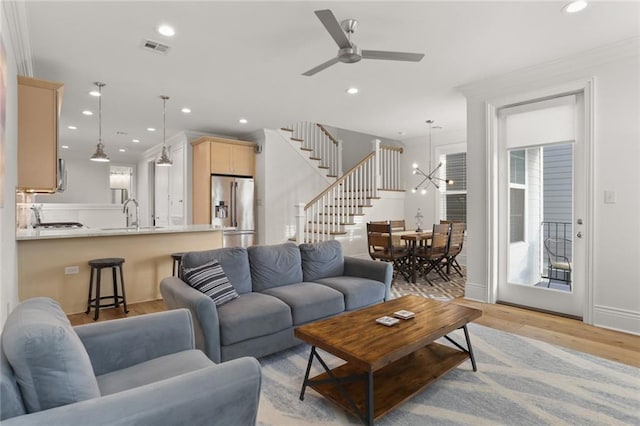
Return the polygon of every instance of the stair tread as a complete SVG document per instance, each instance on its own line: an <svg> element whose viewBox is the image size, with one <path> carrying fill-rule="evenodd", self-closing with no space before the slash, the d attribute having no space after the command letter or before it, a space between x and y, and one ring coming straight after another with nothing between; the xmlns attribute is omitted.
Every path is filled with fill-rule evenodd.
<svg viewBox="0 0 640 426"><path fill-rule="evenodd" d="M290 139L294 141L301 142L305 141L303 139L291 137Z"/></svg>
<svg viewBox="0 0 640 426"><path fill-rule="evenodd" d="M344 226L355 225L355 222L342 222L334 224L330 222L322 222L314 221L310 221L307 223L312 223L320 225L329 225L331 224L339 226Z"/></svg>
<svg viewBox="0 0 640 426"><path fill-rule="evenodd" d="M293 132L293 129L289 128L281 127L281 130L289 132Z"/></svg>
<svg viewBox="0 0 640 426"><path fill-rule="evenodd" d="M309 152L313 151L313 149L304 147L299 148L304 151L309 151Z"/></svg>
<svg viewBox="0 0 640 426"><path fill-rule="evenodd" d="M323 169L327 169L331 168L329 166L319 165L318 168Z"/></svg>
<svg viewBox="0 0 640 426"><path fill-rule="evenodd" d="M319 157L315 157L316 156L312 157L309 157L310 159L315 160L321 160L321 158Z"/></svg>
<svg viewBox="0 0 640 426"><path fill-rule="evenodd" d="M330 235L344 235L348 233L345 231L335 231L323 232L319 230L315 230L305 229L304 233L305 232L310 233L326 233Z"/></svg>

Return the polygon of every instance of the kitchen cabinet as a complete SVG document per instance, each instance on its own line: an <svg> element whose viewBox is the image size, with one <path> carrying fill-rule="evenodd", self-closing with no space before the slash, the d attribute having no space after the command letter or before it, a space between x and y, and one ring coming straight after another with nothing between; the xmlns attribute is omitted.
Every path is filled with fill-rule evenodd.
<svg viewBox="0 0 640 426"><path fill-rule="evenodd" d="M235 142L231 143L219 141L211 141L211 174L222 174L242 176L253 176L254 172L254 144L246 145Z"/></svg>
<svg viewBox="0 0 640 426"><path fill-rule="evenodd" d="M254 144L250 142L204 136L191 142L192 148L192 224L211 224L211 174L220 174L253 177L255 164Z"/></svg>
<svg viewBox="0 0 640 426"><path fill-rule="evenodd" d="M55 192L58 185L58 124L62 100L63 84L28 77L18 76L18 176L17 188L19 191L49 193Z"/></svg>

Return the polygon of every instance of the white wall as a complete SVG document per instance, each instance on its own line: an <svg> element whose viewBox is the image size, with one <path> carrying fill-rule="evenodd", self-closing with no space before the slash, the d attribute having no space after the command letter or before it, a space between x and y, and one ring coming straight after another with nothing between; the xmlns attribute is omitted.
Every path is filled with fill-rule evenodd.
<svg viewBox="0 0 640 426"><path fill-rule="evenodd" d="M594 153L595 165L590 172L595 180L590 196L593 206L593 266L593 324L640 334L640 220L640 143L640 78L640 38L635 38L550 63L533 67L465 86L460 89L467 95L468 182L469 229L467 295L483 300L489 300L488 268L491 261L489 254L490 241L495 241L494 235L487 235L489 190L487 177L486 102L498 98L558 86L579 80L595 77L594 102L595 116ZM604 204L604 190L616 191L616 204Z"/></svg>
<svg viewBox="0 0 640 426"><path fill-rule="evenodd" d="M75 158L68 155L62 150L60 155L65 161L67 173L67 187L65 191L53 194L37 194L35 201L41 203L109 204L111 199L110 190L109 174L110 166L114 165L131 166L127 164L114 163L110 162L97 162L91 161L87 158Z"/></svg>
<svg viewBox="0 0 640 426"><path fill-rule="evenodd" d="M6 55L6 68L3 73L6 91L0 95L0 102L5 101L4 110L6 114L4 128L0 128L0 132L4 132L4 158L0 158L0 167L4 167L4 175L0 182L3 202L0 206L0 325L3 325L8 314L18 301L17 278L17 248L15 238L16 219L15 212L15 189L17 185L17 73L16 55L11 40L8 36L6 16L4 9L0 9L0 32Z"/></svg>
<svg viewBox="0 0 640 426"><path fill-rule="evenodd" d="M408 229L414 229L416 222L415 217L419 207L423 216L423 225L430 229L433 224L439 222L437 202L438 198L437 190L430 183L427 193L423 195L419 192L414 193L410 191L423 179L413 174L412 164L416 162L423 171L428 172L431 161L430 155L434 155L433 164L437 164L435 154L438 150L449 145L460 143L464 143L466 137L464 129L439 130L433 130L431 143L433 152L429 154L429 144L428 133L422 136L403 141L405 146L402 158L403 180L406 191L405 206L405 219Z"/></svg>
<svg viewBox="0 0 640 426"><path fill-rule="evenodd" d="M299 203L306 203L328 186L326 180L304 160L291 144L287 141L275 130L264 129L264 133L253 138L256 143L262 145L262 153L256 155L256 198L258 225L258 244L276 244L285 242L295 235L296 222L295 211L295 205Z"/></svg>
<svg viewBox="0 0 640 426"><path fill-rule="evenodd" d="M342 140L342 171L346 172L355 165L373 150L373 140L380 139L382 145L402 147L402 143L396 140L381 137L349 130L328 126L324 126L327 131L337 140Z"/></svg>

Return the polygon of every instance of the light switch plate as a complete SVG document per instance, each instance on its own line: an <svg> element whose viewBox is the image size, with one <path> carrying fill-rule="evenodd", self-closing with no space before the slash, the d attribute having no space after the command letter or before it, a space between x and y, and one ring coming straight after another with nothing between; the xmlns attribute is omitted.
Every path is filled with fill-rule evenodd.
<svg viewBox="0 0 640 426"><path fill-rule="evenodd" d="M604 193L604 203L609 204L615 204L616 202L616 192L611 190L605 190Z"/></svg>

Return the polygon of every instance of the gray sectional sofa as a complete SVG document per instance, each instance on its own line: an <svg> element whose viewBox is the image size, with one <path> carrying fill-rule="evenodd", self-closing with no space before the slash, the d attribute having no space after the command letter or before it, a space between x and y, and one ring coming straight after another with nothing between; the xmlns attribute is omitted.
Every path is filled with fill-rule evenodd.
<svg viewBox="0 0 640 426"><path fill-rule="evenodd" d="M174 276L161 280L160 289L168 309L187 308L192 314L196 338L196 347L202 350L216 363L245 356L262 357L299 344L293 333L295 327L317 320L385 301L389 298L393 267L387 263L343 256L341 244L333 240L321 243L296 245L292 243L244 248L237 247L186 253L182 260L182 268L192 268L214 260L219 262L233 287L238 291L239 297L219 306L215 305L212 299Z"/></svg>

